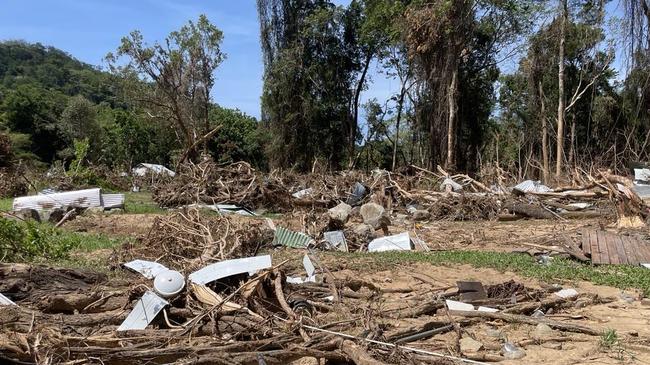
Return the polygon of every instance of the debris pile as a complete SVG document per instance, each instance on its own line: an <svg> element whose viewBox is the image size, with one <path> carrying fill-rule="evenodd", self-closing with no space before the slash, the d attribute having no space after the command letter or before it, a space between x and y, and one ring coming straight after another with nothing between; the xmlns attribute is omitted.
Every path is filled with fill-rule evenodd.
<svg viewBox="0 0 650 365"><path fill-rule="evenodd" d="M207 263L227 259L256 255L259 250L269 244L273 237L273 232L264 220L243 219L235 215L219 216L212 214L203 213L198 209L191 208L177 211L169 215L157 217L147 236L135 245L128 244L116 252L116 260L123 262L130 259L141 258L155 260L175 269L191 269Z"/></svg>
<svg viewBox="0 0 650 365"><path fill-rule="evenodd" d="M533 334L559 330L551 339L563 342L560 332L599 337L601 332L588 326L545 318L544 313L571 311L579 300L582 308L609 300L588 294L555 295L560 288L534 289L512 281L483 287L480 282L468 284L478 290L469 297L466 283L460 281L457 288L438 288L428 278L413 274L419 285L399 287L383 285L324 269L314 257L314 281L291 285L286 277L300 265L294 260L270 264L270 260L261 267L248 259L220 261L218 269L210 265L189 276L187 286L174 296L160 298L156 283L150 290L151 280L137 274L128 274L126 279L108 279L104 276L82 271L20 265L0 265L4 280L0 284L0 290L18 305L0 306L0 359L13 362L62 363L101 359L106 364L169 363L173 362L207 364L284 364L306 357L353 363L407 363L415 360L434 363L457 360L500 361L511 356L499 350L504 346L515 347L525 354L526 342L509 342L504 339L490 346L476 339L468 340L468 333L477 333L485 321L496 327L512 323L530 327ZM527 345L542 343L546 339L537 339Z"/></svg>

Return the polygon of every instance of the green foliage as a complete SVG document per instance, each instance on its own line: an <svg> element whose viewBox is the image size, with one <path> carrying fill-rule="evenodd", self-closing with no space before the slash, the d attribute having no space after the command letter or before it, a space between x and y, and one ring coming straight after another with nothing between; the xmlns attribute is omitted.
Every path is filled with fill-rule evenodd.
<svg viewBox="0 0 650 365"><path fill-rule="evenodd" d="M602 335L600 341L600 345L603 347L607 348L611 348L619 344L619 338L617 333L616 330L612 329L607 329Z"/></svg>
<svg viewBox="0 0 650 365"><path fill-rule="evenodd" d="M163 125L174 129L179 141L190 155L184 155L180 158L198 158L197 144L207 145L207 143L198 143L200 137L208 134L210 130L209 111L211 104L210 93L214 83L214 72L226 57L221 50L223 34L217 27L211 24L205 15L201 15L196 23L190 21L179 30L170 33L162 43L156 42L151 45L145 42L141 33L137 30L124 37L115 54L109 53L106 57L112 73L122 80L122 90L133 99L138 100L142 107L147 109L149 115Z"/></svg>
<svg viewBox="0 0 650 365"><path fill-rule="evenodd" d="M125 194L125 212L129 214L164 214L166 211L158 206L158 204L154 202L152 198L151 193L147 192L129 192Z"/></svg>
<svg viewBox="0 0 650 365"><path fill-rule="evenodd" d="M258 121L254 118L247 115L238 110L224 108L217 105L210 109L210 119L212 126L220 125L221 127L215 136L210 142L209 147L209 151L216 162L223 163L241 161L246 161L258 168L265 168L267 165L263 147L266 138L263 134L264 130L260 128Z"/></svg>
<svg viewBox="0 0 650 365"><path fill-rule="evenodd" d="M31 261L36 259L53 260L66 258L71 250L81 245L83 241L81 237L66 235L46 224L39 224L32 221L23 222L5 218L0 218L0 261L5 262Z"/></svg>

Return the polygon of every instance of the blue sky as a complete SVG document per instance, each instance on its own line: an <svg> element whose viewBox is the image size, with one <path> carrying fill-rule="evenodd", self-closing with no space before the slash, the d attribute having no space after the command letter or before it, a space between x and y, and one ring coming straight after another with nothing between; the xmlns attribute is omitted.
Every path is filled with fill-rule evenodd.
<svg viewBox="0 0 650 365"><path fill-rule="evenodd" d="M179 28L190 19L197 19L200 14L204 14L224 32L223 49L228 56L217 72L213 98L215 102L227 107L237 108L252 116L259 117L263 67L261 57L255 0L94 0L3 0L0 16L0 40L12 40L17 39L49 45L62 49L80 60L90 64L101 66L103 57L110 51L115 50L119 44L121 37L136 29L140 30L148 42L162 40L170 32ZM362 97L362 102L374 97L384 101L400 87L398 81L387 79L374 68L370 75L371 84ZM620 16L622 12L617 0L613 0L608 7L608 13ZM507 72L516 68L517 60L513 59L500 66ZM341 5L347 5L350 0L334 0ZM618 47L620 57L623 47Z"/></svg>
<svg viewBox="0 0 650 365"><path fill-rule="evenodd" d="M217 80L213 93L214 101L224 106L237 108L251 115L259 118L263 68L259 43L259 30L255 0L226 1L170 0L4 0L0 14L0 40L12 40L17 39L49 45L62 49L83 62L101 66L103 57L110 51L115 50L119 44L121 37L136 29L140 30L148 42L162 40L170 32L179 28L190 19L196 19L203 13L224 32L223 49L228 56L216 73ZM386 95L391 84L380 77L374 77L380 80L365 97ZM347 4L350 0L338 0L338 4Z"/></svg>

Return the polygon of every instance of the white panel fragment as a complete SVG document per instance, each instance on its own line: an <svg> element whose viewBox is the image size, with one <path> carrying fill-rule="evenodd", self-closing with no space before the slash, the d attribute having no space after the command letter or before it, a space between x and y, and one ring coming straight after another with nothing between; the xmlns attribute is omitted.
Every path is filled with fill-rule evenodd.
<svg viewBox="0 0 650 365"><path fill-rule="evenodd" d="M150 261L142 260L135 260L122 265L132 270L140 273L148 279L152 279L156 277L160 272L168 270L165 266L159 263Z"/></svg>
<svg viewBox="0 0 650 365"><path fill-rule="evenodd" d="M451 300L445 300L448 309L452 311L474 311L474 308L475 309L473 305L457 301Z"/></svg>
<svg viewBox="0 0 650 365"><path fill-rule="evenodd" d="M304 255L303 260L303 265L307 274L308 277L310 277L314 276L315 272L315 267L312 262L308 255Z"/></svg>
<svg viewBox="0 0 650 365"><path fill-rule="evenodd" d="M411 244L410 237L408 232L404 232L397 235L388 236L375 239L369 243L368 248L368 252L378 252L400 250L412 250Z"/></svg>
<svg viewBox="0 0 650 365"><path fill-rule="evenodd" d="M574 289L570 288L572 289L564 289L559 291L554 294L557 296L563 298L570 298L578 295L578 292Z"/></svg>
<svg viewBox="0 0 650 365"><path fill-rule="evenodd" d="M71 207L87 208L94 207L102 207L101 193L99 188L90 189L40 195L20 197L14 199L13 204L13 210L18 211L24 209L34 209L39 211L46 210L51 210L56 208Z"/></svg>
<svg viewBox="0 0 650 365"><path fill-rule="evenodd" d="M169 169L164 166L156 164L144 163L139 164L139 165L132 169L132 173L134 176L138 176L142 177L148 174L148 173L156 175L163 175L171 177L175 177L175 172Z"/></svg>
<svg viewBox="0 0 650 365"><path fill-rule="evenodd" d="M102 205L105 209L122 208L124 207L125 198L125 194L101 194L102 204Z"/></svg>
<svg viewBox="0 0 650 365"><path fill-rule="evenodd" d="M306 197L312 194L313 193L313 189L311 188L307 188L309 189L304 189L294 193L295 194L292 194L293 197L298 199Z"/></svg>
<svg viewBox="0 0 650 365"><path fill-rule="evenodd" d="M0 305L16 305L15 303L8 298L2 294L0 292Z"/></svg>
<svg viewBox="0 0 650 365"><path fill-rule="evenodd" d="M499 310L494 308L489 307L479 306L477 309L478 312L487 312L492 313L499 312Z"/></svg>
<svg viewBox="0 0 650 365"><path fill-rule="evenodd" d="M117 330L117 331L136 330L141 330L145 329L162 309L169 304L168 302L151 291L147 291L140 300L137 301L133 309Z"/></svg>
<svg viewBox="0 0 650 365"><path fill-rule="evenodd" d="M244 273L254 273L260 270L270 268L272 265L270 255L263 255L265 256L260 256L222 261L205 267L189 275L189 280L197 284L205 284L227 277Z"/></svg>

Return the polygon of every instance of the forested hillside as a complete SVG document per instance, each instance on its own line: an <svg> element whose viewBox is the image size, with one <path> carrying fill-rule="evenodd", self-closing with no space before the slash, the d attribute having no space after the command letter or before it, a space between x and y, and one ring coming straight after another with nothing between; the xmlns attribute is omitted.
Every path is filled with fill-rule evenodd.
<svg viewBox="0 0 650 365"><path fill-rule="evenodd" d="M146 113L135 100L125 99L121 80L91 65L85 64L64 52L52 47L15 41L0 42L0 126L11 138L15 155L25 164L44 167L57 161L70 162L74 156L74 140L88 142L88 162L123 168L142 162L149 162L169 164L179 151L179 142L171 129ZM222 108L210 103L211 120L223 121L224 127L210 145L210 150L218 160L227 161L247 159L264 164L256 139L257 120L236 110Z"/></svg>

